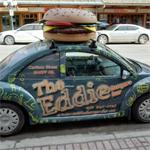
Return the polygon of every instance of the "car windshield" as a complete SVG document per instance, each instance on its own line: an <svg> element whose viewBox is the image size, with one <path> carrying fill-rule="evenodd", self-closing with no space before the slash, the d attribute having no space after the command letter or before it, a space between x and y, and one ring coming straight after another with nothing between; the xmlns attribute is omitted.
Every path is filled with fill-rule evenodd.
<svg viewBox="0 0 150 150"><path fill-rule="evenodd" d="M136 64L132 61L131 61L128 59L124 57L123 57L110 48L105 45L98 43L98 46L105 50L109 51L111 54L115 56L121 60L125 61L128 65L130 65L131 68L136 72L137 72L141 69L138 68L140 67L136 65L138 64Z"/></svg>
<svg viewBox="0 0 150 150"><path fill-rule="evenodd" d="M123 57L117 53L113 50L108 47L105 48L112 53L114 55L115 55L122 60L123 60L129 65L130 65L131 68L136 72L140 71L139 70L139 66L136 65L138 64L136 64L132 61L131 61L128 59L124 57Z"/></svg>
<svg viewBox="0 0 150 150"><path fill-rule="evenodd" d="M110 25L107 29L106 27L106 30L113 30L119 25L113 25L111 27Z"/></svg>

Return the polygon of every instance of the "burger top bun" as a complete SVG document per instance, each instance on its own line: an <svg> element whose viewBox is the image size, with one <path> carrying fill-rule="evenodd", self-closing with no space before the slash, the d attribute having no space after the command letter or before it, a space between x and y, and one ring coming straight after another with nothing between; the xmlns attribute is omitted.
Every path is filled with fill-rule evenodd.
<svg viewBox="0 0 150 150"><path fill-rule="evenodd" d="M93 13L86 10L71 8L55 8L48 10L44 15L43 20L45 21L49 21L60 22L60 20L63 21L67 22L80 23L95 23L97 22L97 18L96 17Z"/></svg>

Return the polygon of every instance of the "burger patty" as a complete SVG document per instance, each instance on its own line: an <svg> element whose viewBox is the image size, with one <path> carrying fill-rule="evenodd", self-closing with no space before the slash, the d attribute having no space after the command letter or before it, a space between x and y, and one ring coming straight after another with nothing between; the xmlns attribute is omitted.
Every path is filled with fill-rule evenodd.
<svg viewBox="0 0 150 150"><path fill-rule="evenodd" d="M78 34L86 33L90 33L92 32L81 27L80 28L78 27L75 28L71 27L69 28L58 28L48 31L50 33L60 33L73 34L77 34L80 33Z"/></svg>

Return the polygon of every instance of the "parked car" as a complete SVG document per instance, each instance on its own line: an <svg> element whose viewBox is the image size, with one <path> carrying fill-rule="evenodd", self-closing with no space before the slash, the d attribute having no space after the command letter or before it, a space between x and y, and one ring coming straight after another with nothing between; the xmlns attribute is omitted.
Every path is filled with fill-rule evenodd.
<svg viewBox="0 0 150 150"><path fill-rule="evenodd" d="M101 30L106 29L109 25L110 24L106 22L102 22L100 21L98 22L97 23L97 30Z"/></svg>
<svg viewBox="0 0 150 150"><path fill-rule="evenodd" d="M103 30L97 31L97 39L99 42L104 44L109 43L129 43L136 42L142 44L144 44L148 42L150 37L150 31L147 29L143 27L137 25L127 24L117 24L110 26L105 30Z"/></svg>
<svg viewBox="0 0 150 150"><path fill-rule="evenodd" d="M0 43L3 43L7 45L13 45L15 43L27 43L39 41L39 40L44 39L43 35L42 24L36 23L31 23L33 24L28 24L24 25L16 30L5 31L0 33Z"/></svg>
<svg viewBox="0 0 150 150"><path fill-rule="evenodd" d="M107 47L98 43L87 43L73 44L55 43L51 41L40 41L28 45L13 53L4 59L0 64L0 135L4 136L18 133L22 128L27 120L30 124L47 123L53 123L69 121L75 121L122 117L129 117L141 122L150 122L150 66L131 60L124 58Z"/></svg>

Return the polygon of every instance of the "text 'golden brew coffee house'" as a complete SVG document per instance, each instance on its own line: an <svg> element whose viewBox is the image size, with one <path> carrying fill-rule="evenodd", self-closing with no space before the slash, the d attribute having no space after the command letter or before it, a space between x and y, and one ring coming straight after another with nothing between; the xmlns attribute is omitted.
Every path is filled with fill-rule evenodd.
<svg viewBox="0 0 150 150"><path fill-rule="evenodd" d="M0 31L10 30L10 18L9 11L10 7L13 7L14 13L13 18L13 22L15 29L23 25L24 24L35 22L41 20L44 14L47 10L51 8L64 7L69 7L85 9L89 10L95 13L99 21L106 22L110 24L121 23L131 23L143 26L149 28L150 28L150 1L148 0L72 0L21 0L1 0L0 3ZM16 1L18 5L14 6L4 6L4 3L7 1L8 4L11 1Z"/></svg>

